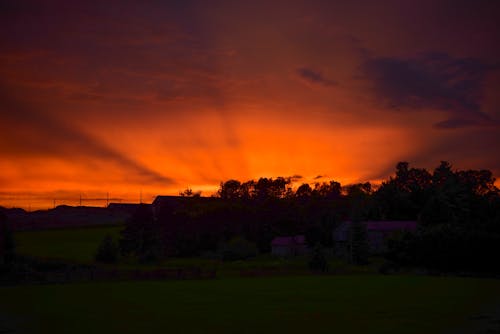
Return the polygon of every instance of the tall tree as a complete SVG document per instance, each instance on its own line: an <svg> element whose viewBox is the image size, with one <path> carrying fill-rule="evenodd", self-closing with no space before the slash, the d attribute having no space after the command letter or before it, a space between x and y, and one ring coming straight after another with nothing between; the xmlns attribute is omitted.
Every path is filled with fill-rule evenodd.
<svg viewBox="0 0 500 334"><path fill-rule="evenodd" d="M369 245L367 229L365 224L359 221L353 221L351 224L350 236L351 240L351 261L355 264L367 264L369 256Z"/></svg>
<svg viewBox="0 0 500 334"><path fill-rule="evenodd" d="M223 199L226 200L232 200L243 197L242 196L241 188L241 184L240 181L236 180L229 180L225 182L221 182L220 187L218 191L218 196Z"/></svg>
<svg viewBox="0 0 500 334"><path fill-rule="evenodd" d="M98 248L94 259L98 262L107 263L113 263L117 262L119 253L119 248L117 244L111 235L107 234L103 239L100 244Z"/></svg>
<svg viewBox="0 0 500 334"><path fill-rule="evenodd" d="M12 231L9 226L7 216L2 212L0 212L0 264L4 264L9 265L13 263L15 259L15 243Z"/></svg>
<svg viewBox="0 0 500 334"><path fill-rule="evenodd" d="M134 255L138 257L140 261L147 261L157 259L163 255L163 243L161 239L162 234L159 224L156 223L154 219L151 207L144 204L139 206L135 213L132 216L126 223L124 230L121 231L120 248L122 254L126 256L129 255Z"/></svg>
<svg viewBox="0 0 500 334"><path fill-rule="evenodd" d="M312 194L312 190L309 184L305 183L298 187L298 188L295 193L296 197L303 199L310 197Z"/></svg>

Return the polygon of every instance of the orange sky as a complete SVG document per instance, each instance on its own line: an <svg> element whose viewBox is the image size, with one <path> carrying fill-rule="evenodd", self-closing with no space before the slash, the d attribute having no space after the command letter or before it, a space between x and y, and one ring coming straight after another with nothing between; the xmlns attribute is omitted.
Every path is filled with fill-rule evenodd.
<svg viewBox="0 0 500 334"><path fill-rule="evenodd" d="M370 1L259 1L246 3L225 1L168 3L124 2L113 6L90 1L79 4L64 2L7 1L0 13L0 205L42 209L59 203L78 204L81 193L85 204L104 205L103 201L89 200L109 196L114 200L138 202L141 191L147 203L157 194L176 194L188 186L209 196L222 180L300 175L306 183L318 176L346 183L379 180L391 175L397 162L404 160L415 166L432 169L445 159L459 169L486 168L500 176L499 127L500 50L496 25L499 15L488 1L378 1L376 6Z"/></svg>

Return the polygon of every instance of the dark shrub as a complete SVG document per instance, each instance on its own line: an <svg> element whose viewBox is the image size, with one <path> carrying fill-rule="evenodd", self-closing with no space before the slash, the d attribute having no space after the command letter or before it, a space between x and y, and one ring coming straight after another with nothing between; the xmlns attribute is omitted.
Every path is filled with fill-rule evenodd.
<svg viewBox="0 0 500 334"><path fill-rule="evenodd" d="M223 245L222 250L222 256L223 260L233 261L234 260L242 260L257 256L257 246L253 243L241 237L237 237L232 239L228 242Z"/></svg>
<svg viewBox="0 0 500 334"><path fill-rule="evenodd" d="M0 265L6 265L8 266L13 264L15 259L15 244L13 234L8 224L6 215L2 212L0 212Z"/></svg>
<svg viewBox="0 0 500 334"><path fill-rule="evenodd" d="M353 222L351 225L351 238L352 242L351 257L351 261L355 264L362 265L368 263L369 251L368 235L365 224L361 222Z"/></svg>
<svg viewBox="0 0 500 334"><path fill-rule="evenodd" d="M314 248L309 261L309 268L314 271L327 272L328 270L328 264L327 259L324 253L324 251L320 244L318 242Z"/></svg>
<svg viewBox="0 0 500 334"><path fill-rule="evenodd" d="M106 235L100 244L97 251L95 258L96 262L109 263L116 263L118 259L119 249L117 244L110 235Z"/></svg>

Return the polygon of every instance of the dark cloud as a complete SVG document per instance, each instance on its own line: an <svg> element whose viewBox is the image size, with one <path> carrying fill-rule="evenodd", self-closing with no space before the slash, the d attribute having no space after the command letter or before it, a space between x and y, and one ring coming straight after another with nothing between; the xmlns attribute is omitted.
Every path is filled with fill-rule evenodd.
<svg viewBox="0 0 500 334"><path fill-rule="evenodd" d="M377 97L392 108L431 109L437 109L449 112L453 115L450 119L436 124L436 128L459 128L469 126L476 126L493 125L497 123L483 112L480 106L483 81L487 73L499 67L486 64L477 59L471 58L454 58L446 54L428 54L419 58L407 59L384 57L386 58L371 58L364 62L362 69L364 76L373 83L373 90Z"/></svg>
<svg viewBox="0 0 500 334"><path fill-rule="evenodd" d="M337 85L337 82L334 81L327 78L321 73L319 72L306 67L301 67L303 68L299 68L295 71L300 78L308 83L316 85L320 85L322 86L329 87Z"/></svg>
<svg viewBox="0 0 500 334"><path fill-rule="evenodd" d="M124 1L110 6L97 1L74 2L58 1L43 2L35 1L4 1L7 13L0 11L2 26L0 30L0 71L5 80L22 77L24 82L29 85L49 82L69 90L70 99L88 101L101 100L106 103L122 103L117 97L134 97L147 96L157 91L159 100L170 100L192 98L204 99L204 104L213 103L220 84L218 73L218 63L222 57L205 35L197 17L193 1L150 1L144 2ZM141 101L123 100L133 104Z"/></svg>

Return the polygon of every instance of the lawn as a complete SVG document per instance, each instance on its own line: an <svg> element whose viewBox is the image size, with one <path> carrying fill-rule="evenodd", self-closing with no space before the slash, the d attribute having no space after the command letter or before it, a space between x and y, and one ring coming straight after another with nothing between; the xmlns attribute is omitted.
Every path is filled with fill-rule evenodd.
<svg viewBox="0 0 500 334"><path fill-rule="evenodd" d="M333 333L455 333L463 327L478 327L477 323L481 323L483 333L493 329L500 331L500 312L492 316L487 313L496 307L500 309L500 280L442 277L372 275L376 266L354 270L339 262L331 263L332 272L358 272L364 275L316 276L288 276L249 278L239 278L240 273L271 269L289 269L293 272L307 273L307 258L279 259L264 254L255 259L228 263L202 258L165 260L160 267L216 266L219 279L203 281L127 282L79 283L63 285L43 285L0 287L0 333L213 333ZM93 262L95 250L105 234L119 235L120 227L91 228L21 232L16 233L17 250L20 254L87 263ZM117 266L138 266L132 263L121 263Z"/></svg>
<svg viewBox="0 0 500 334"><path fill-rule="evenodd" d="M17 232L15 236L16 244L16 252L23 255L45 259L51 259L82 263L94 263L94 256L99 244L105 235L110 234L118 241L120 230L124 227L116 226L114 227L99 227L77 228ZM170 268L197 267L208 269L217 268L217 277L239 276L243 272L251 273L256 272L270 272L274 270L298 273L308 273L308 257L284 258L275 257L268 254L261 254L256 258L240 261L223 262L206 257L184 258L170 258L156 264L145 265L139 264L132 259L122 259L114 267L118 268L141 269L139 268L149 269L157 267ZM373 261L373 265L364 267L348 266L343 262L332 258L330 262L330 270L335 271L342 271L351 273L376 272L380 263Z"/></svg>
<svg viewBox="0 0 500 334"><path fill-rule="evenodd" d="M500 281L485 279L431 277L362 275L358 276L309 276L262 278L244 278L191 281L97 283L4 287L0 288L0 328L0 332L31 333L336 333L453 333L465 326L474 325L474 320L486 317L485 311L500 303ZM497 319L486 329L499 329Z"/></svg>
<svg viewBox="0 0 500 334"><path fill-rule="evenodd" d="M59 259L85 263L92 262L98 246L101 241L106 234L110 234L114 237L117 238L122 227L114 226L109 227L96 227L31 231L18 232L15 234L16 250L19 254L39 257L49 259Z"/></svg>

